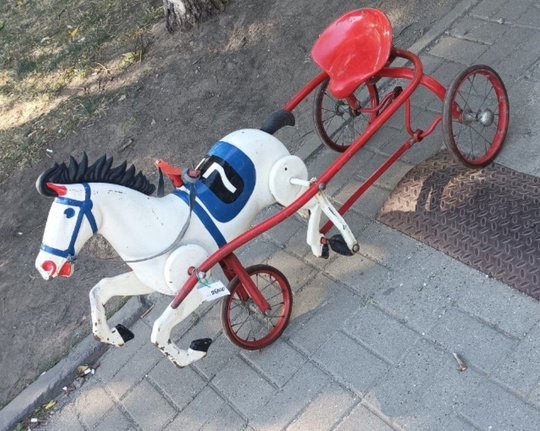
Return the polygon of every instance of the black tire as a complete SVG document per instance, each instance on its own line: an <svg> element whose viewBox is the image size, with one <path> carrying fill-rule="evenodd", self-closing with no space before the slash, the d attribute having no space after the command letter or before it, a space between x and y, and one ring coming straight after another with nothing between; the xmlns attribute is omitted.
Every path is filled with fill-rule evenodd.
<svg viewBox="0 0 540 431"><path fill-rule="evenodd" d="M245 269L270 305L271 309L267 315L263 315L242 286L240 280L237 275L231 280L228 286L231 295L225 297L222 302L221 317L223 328L226 335L232 343L244 349L254 350L263 348L276 341L285 329L289 321L292 309L292 293L287 279L281 272L270 266L261 264L252 266Z"/></svg>
<svg viewBox="0 0 540 431"><path fill-rule="evenodd" d="M460 163L469 168L481 168L491 164L502 148L506 135L509 121L509 103L506 89L499 75L490 66L480 65L473 65L457 75L449 87L444 98L442 118L443 133L446 146Z"/></svg>
<svg viewBox="0 0 540 431"><path fill-rule="evenodd" d="M317 132L325 144L332 149L338 152L343 152L362 134L365 129L376 118L377 113L366 114L359 112L355 112L351 109L346 100L335 98L328 89L329 77L321 83L317 91L314 104L313 114L315 127ZM379 95L375 84L369 83L362 83L354 93L355 96L363 106L370 108L376 107L379 103Z"/></svg>

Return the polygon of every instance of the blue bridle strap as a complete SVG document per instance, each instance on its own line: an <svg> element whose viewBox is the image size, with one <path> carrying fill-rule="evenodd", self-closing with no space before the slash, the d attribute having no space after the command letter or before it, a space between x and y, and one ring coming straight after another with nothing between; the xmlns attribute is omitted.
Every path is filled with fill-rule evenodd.
<svg viewBox="0 0 540 431"><path fill-rule="evenodd" d="M62 257L71 260L75 258L75 244L85 215L94 234L97 232L98 228L94 217L92 213L93 203L91 199L91 193L90 186L86 183L82 183L85 190L85 197L84 201L77 200L61 196L56 198L56 202L62 205L79 207L80 209L68 248L64 250L57 249L44 244L42 244L40 248L44 251L56 256Z"/></svg>

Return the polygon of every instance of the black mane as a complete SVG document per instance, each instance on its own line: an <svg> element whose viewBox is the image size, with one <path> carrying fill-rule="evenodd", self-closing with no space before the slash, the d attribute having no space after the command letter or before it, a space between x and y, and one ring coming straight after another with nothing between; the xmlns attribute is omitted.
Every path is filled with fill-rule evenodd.
<svg viewBox="0 0 540 431"><path fill-rule="evenodd" d="M121 185L148 195L152 195L156 187L140 172L136 173L136 169L132 164L128 169L126 161L116 167L112 168L113 161L112 157L108 158L104 155L89 166L87 154L83 153L82 160L78 162L71 155L69 165L55 163L53 167L43 172L39 177L36 183L36 186L41 195L55 198L58 194L46 186L48 182L59 184L67 184L100 182Z"/></svg>

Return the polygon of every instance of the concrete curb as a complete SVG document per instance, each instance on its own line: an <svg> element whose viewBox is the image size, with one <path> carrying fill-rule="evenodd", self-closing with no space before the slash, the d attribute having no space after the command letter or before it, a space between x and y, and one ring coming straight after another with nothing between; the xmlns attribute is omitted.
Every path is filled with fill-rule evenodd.
<svg viewBox="0 0 540 431"><path fill-rule="evenodd" d="M26 388L13 400L0 411L0 430L9 430L39 407L57 396L62 392L62 388L75 380L76 376L76 370L79 365L95 363L108 349L109 345L97 342L90 333L85 339L69 352L70 353L51 369L38 377L35 381ZM139 297L132 297L109 321L110 326L114 326L120 323L127 327L132 326L142 313L151 305Z"/></svg>

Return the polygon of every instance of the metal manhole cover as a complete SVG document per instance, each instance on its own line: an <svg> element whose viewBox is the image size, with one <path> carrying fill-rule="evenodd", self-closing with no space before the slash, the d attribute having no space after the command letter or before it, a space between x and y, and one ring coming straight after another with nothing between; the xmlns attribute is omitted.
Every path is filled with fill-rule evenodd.
<svg viewBox="0 0 540 431"><path fill-rule="evenodd" d="M505 167L495 164L478 171L472 171L457 164L449 153L443 151L412 169L401 181L389 197L377 217L379 221L439 250L535 298L540 300L540 178L520 173Z"/></svg>

